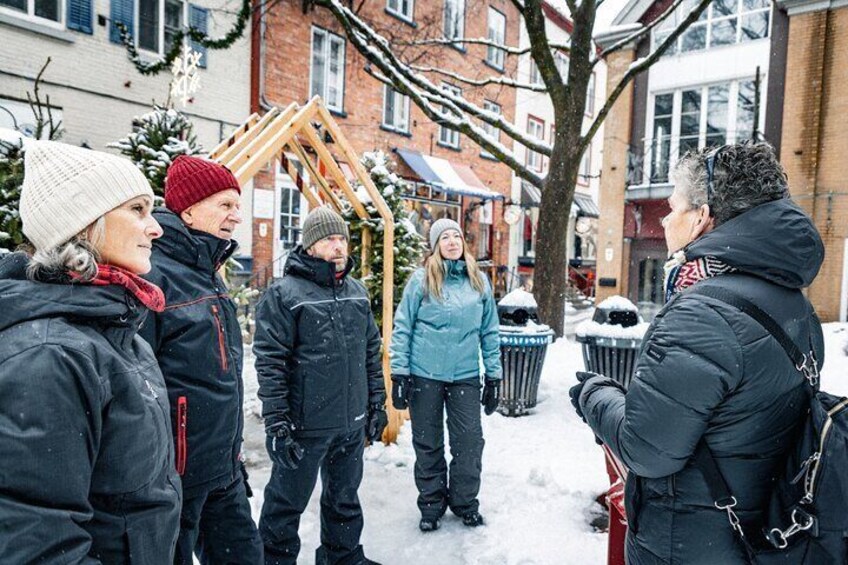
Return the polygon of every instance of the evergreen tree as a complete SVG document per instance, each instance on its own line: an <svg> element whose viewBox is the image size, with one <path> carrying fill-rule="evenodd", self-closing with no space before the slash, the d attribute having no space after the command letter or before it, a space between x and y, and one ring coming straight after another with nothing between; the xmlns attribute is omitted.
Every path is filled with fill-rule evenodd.
<svg viewBox="0 0 848 565"><path fill-rule="evenodd" d="M399 304L405 284L410 276L419 265L427 247L423 238L419 235L409 217L401 196L405 191L406 183L392 171L393 165L382 151L365 153L361 161L394 216L394 299L393 310ZM371 219L361 220L349 203L343 211L343 216L349 224L351 235L351 253L357 263L352 275L361 278L369 293L372 311L380 328L382 323L383 293L383 274L384 256L383 251L384 231L383 221L364 188L359 185L356 190ZM365 227L370 228L372 235L372 245L369 265L370 273L363 278L361 269L362 233Z"/></svg>
<svg viewBox="0 0 848 565"><path fill-rule="evenodd" d="M153 111L133 119L132 123L133 131L124 138L107 146L117 149L132 160L145 175L150 182L155 194L160 197L164 197L164 183L167 169L175 158L180 155L194 155L202 152L202 147L197 143L192 124L185 115L174 109L155 106Z"/></svg>
<svg viewBox="0 0 848 565"><path fill-rule="evenodd" d="M14 250L17 246L24 242L21 226L20 216L18 211L24 170L22 143L9 140L0 140L0 249Z"/></svg>

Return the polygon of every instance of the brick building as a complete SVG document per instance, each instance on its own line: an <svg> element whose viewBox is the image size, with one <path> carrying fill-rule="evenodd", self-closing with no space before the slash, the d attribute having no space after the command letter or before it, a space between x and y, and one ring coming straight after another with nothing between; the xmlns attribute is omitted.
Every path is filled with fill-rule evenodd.
<svg viewBox="0 0 848 565"><path fill-rule="evenodd" d="M410 101L368 74L368 63L347 40L331 13L322 9L306 9L298 2L281 2L268 11L254 36L253 106L256 111L295 102L304 103L314 94L320 94L358 153L380 150L391 156L401 176L413 182L405 200L420 231L425 234L432 220L446 216L459 220L477 257L492 271L508 262L510 228L503 220L503 201L511 196L512 170L482 152L479 146L458 133L433 123ZM361 17L395 42L421 37L494 37L513 47L519 43L519 16L510 0L423 2L408 0L375 0L362 3ZM290 177L275 164L256 178L253 199L253 271L260 275L280 275L282 255L299 239L299 226L306 206ZM516 61L482 45L426 47L418 64L436 66L473 79L499 73L514 74ZM465 98L512 121L515 109L515 91L509 88L469 87L448 77L431 74L433 82L459 91Z"/></svg>
<svg viewBox="0 0 848 565"><path fill-rule="evenodd" d="M789 15L786 65L785 100L782 123L781 161L786 168L793 197L813 218L825 243L825 261L820 274L807 293L823 321L845 321L848 308L848 159L844 158L848 150L848 19L848 3L841 1L810 2L798 0L780 0L779 5Z"/></svg>
<svg viewBox="0 0 848 565"><path fill-rule="evenodd" d="M598 239L598 301L616 293L627 297L638 305L642 314L650 319L663 303L663 265L668 254L660 221L668 212L667 199L672 191L669 174L679 156L688 150L742 141L756 136L780 148L783 108L783 83L786 56L787 16L766 0L727 0L712 3L705 12L652 67L635 78L618 100L605 122L603 161L600 188L600 221ZM639 42L611 55L607 61L607 92L613 89L634 61L648 55L692 8L684 2L676 12ZM628 37L637 28L649 24L673 3L669 0L634 0L617 16L610 31L595 37L603 47Z"/></svg>

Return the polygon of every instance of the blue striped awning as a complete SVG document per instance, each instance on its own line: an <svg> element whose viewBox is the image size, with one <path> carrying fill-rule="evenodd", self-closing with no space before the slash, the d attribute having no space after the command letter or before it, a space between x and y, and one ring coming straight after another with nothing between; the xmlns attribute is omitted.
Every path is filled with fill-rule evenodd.
<svg viewBox="0 0 848 565"><path fill-rule="evenodd" d="M398 148L396 151L407 164L423 182L448 193L479 198L485 200L503 200L504 196L487 188L467 165L453 164L448 160L426 155L416 151Z"/></svg>

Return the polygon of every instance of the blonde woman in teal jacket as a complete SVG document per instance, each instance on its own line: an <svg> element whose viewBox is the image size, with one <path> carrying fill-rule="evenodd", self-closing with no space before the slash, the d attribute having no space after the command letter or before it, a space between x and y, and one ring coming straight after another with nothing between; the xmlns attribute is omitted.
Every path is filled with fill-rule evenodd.
<svg viewBox="0 0 848 565"><path fill-rule="evenodd" d="M395 409L410 409L416 461L414 471L421 517L419 528L425 532L437 530L448 507L468 528L484 525L477 498L479 492L483 444L479 400L488 416L494 412L498 403L498 387L501 375L497 311L490 284L467 249L460 226L451 219L439 219L430 228L431 253L423 268L414 273L404 290L403 297L396 313L391 345L392 399ZM452 458L449 471L445 461L443 437L445 410ZM481 354L484 370L482 392L480 362Z"/></svg>

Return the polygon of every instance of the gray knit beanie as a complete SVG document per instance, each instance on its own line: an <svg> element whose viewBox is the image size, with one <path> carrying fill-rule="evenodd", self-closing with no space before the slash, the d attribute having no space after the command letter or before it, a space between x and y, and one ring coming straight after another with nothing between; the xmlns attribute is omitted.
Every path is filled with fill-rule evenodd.
<svg viewBox="0 0 848 565"><path fill-rule="evenodd" d="M343 235L349 240L350 238L347 224L341 216L328 206L322 206L310 212L303 224L302 233L302 245L304 250L308 249L314 245L317 241L332 235Z"/></svg>
<svg viewBox="0 0 848 565"><path fill-rule="evenodd" d="M442 218L433 223L429 232L429 239L431 251L435 251L439 238L444 231L452 229L457 231L464 237L461 227L457 222L449 218Z"/></svg>
<svg viewBox="0 0 848 565"><path fill-rule="evenodd" d="M51 141L31 141L26 144L24 163L24 177L19 206L23 233L38 250L46 250L68 241L106 213L135 197L144 195L153 199L153 191L143 173L128 159L109 154Z"/></svg>

